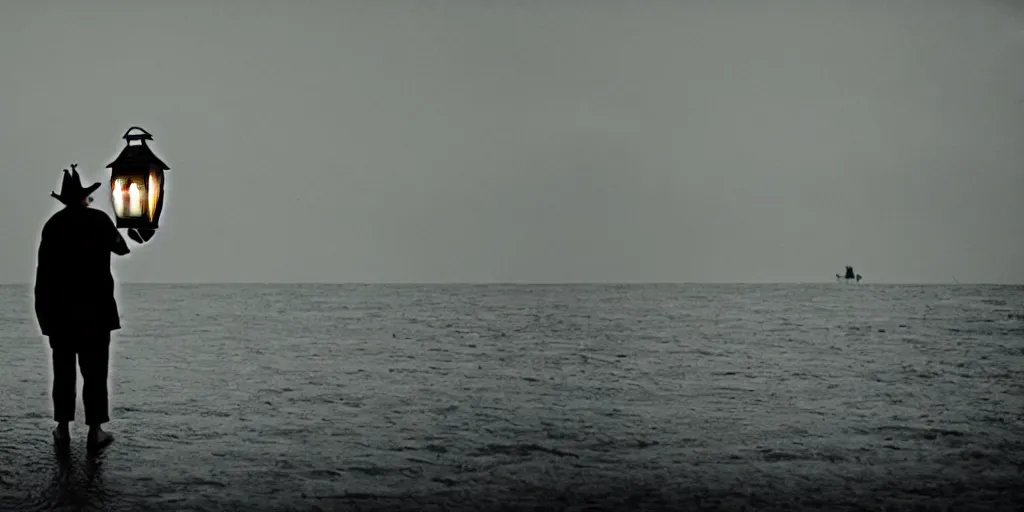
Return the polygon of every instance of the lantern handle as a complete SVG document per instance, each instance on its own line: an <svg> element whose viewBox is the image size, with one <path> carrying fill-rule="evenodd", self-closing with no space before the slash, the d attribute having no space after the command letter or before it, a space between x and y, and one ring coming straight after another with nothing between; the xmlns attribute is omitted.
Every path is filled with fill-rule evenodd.
<svg viewBox="0 0 1024 512"><path fill-rule="evenodd" d="M129 143L134 140L153 140L153 136L148 132L142 128L137 126L131 126L125 133L122 138L126 140L126 143ZM131 134L132 130L137 130L143 132L140 134Z"/></svg>

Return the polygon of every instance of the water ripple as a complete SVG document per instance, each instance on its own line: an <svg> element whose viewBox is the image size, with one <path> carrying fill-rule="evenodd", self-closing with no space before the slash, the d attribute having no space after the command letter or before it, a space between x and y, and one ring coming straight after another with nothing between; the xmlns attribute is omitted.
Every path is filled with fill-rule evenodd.
<svg viewBox="0 0 1024 512"><path fill-rule="evenodd" d="M66 460L54 455L50 438L49 369L45 344L33 329L26 288L0 287L0 310L5 311L0 351L8 369L0 374L0 510L329 510L348 507L388 510L554 507L564 509L740 508L849 510L913 504L1013 511L1022 498L1017 486L1024 463L1024 378L1024 328L1002 311L1024 297L1020 288L824 286L479 286L152 286L124 287L124 327L115 340L111 429L119 436L103 457L90 458L84 449L84 427L75 425L73 450Z"/></svg>

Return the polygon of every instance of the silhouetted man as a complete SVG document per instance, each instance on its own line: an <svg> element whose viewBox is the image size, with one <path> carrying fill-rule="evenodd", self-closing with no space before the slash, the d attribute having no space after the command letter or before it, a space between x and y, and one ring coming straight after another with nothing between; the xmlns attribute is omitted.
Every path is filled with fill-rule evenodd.
<svg viewBox="0 0 1024 512"><path fill-rule="evenodd" d="M65 168L60 194L50 194L66 206L50 218L43 228L39 247L35 289L35 311L42 334L48 337L52 351L54 420L59 424L52 433L59 447L66 447L70 441L69 423L75 419L76 391L76 358L83 377L83 402L88 427L87 447L99 449L113 441L113 436L102 429L102 425L109 421L107 382L111 331L120 329L119 314L114 294L114 281L110 270L111 254L125 255L129 253L128 245L106 213L87 207L92 199L89 195L99 187L100 182L84 188L75 166L70 174Z"/></svg>

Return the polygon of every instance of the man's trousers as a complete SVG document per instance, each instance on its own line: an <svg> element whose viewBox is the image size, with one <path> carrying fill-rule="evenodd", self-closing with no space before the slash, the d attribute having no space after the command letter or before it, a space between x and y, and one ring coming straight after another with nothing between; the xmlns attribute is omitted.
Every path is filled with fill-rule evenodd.
<svg viewBox="0 0 1024 512"><path fill-rule="evenodd" d="M109 331L91 334L51 336L49 342L52 352L53 380L52 396L54 408L54 420L58 422L71 422L75 420L77 381L77 375L79 368L83 378L83 402L85 413L85 421L88 426L100 425L109 421L108 386L107 387L110 342L111 338Z"/></svg>

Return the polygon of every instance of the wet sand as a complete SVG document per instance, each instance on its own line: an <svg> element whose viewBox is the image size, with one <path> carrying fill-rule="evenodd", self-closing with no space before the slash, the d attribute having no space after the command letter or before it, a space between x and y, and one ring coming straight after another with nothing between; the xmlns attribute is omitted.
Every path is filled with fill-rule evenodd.
<svg viewBox="0 0 1024 512"><path fill-rule="evenodd" d="M634 510L1020 510L1024 496L1024 323L1009 316L1024 300L1024 289L1011 287L757 286L448 286L137 286L125 286L121 299L126 328L117 334L112 373L112 430L119 439L98 458L85 455L85 427L76 423L70 460L53 456L47 346L34 329L26 287L0 287L0 354L8 364L0 379L0 510Z"/></svg>

